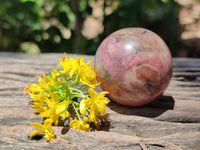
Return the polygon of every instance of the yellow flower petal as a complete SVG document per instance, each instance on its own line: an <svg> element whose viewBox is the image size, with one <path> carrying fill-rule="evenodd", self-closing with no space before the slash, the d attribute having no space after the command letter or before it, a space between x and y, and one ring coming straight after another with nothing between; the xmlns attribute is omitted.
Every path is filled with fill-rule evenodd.
<svg viewBox="0 0 200 150"><path fill-rule="evenodd" d="M42 112L38 115L41 117L49 117L51 114L51 110L49 110L51 109L47 110L43 112Z"/></svg>
<svg viewBox="0 0 200 150"><path fill-rule="evenodd" d="M78 120L72 120L69 124L70 127L75 128L77 127L78 123L77 124Z"/></svg>
<svg viewBox="0 0 200 150"><path fill-rule="evenodd" d="M51 95L52 97L51 101L52 99L52 105L56 105L57 101L57 93L53 92Z"/></svg>
<svg viewBox="0 0 200 150"><path fill-rule="evenodd" d="M48 141L55 138L55 136L54 132L51 128L51 127L53 120L51 119L47 119L45 120L43 125L38 123L32 123L29 125L35 126L41 129L35 131L30 134L30 136L31 138L36 135L40 133L45 133L45 138L49 139L48 140Z"/></svg>
<svg viewBox="0 0 200 150"><path fill-rule="evenodd" d="M87 131L91 128L90 127L89 125L86 121L74 120L68 124L70 125L69 126L73 128L82 130Z"/></svg>
<svg viewBox="0 0 200 150"><path fill-rule="evenodd" d="M46 119L44 122L44 126L50 127L52 125L53 121L52 119Z"/></svg>
<svg viewBox="0 0 200 150"><path fill-rule="evenodd" d="M66 105L60 105L56 110L55 114L56 113L58 115L62 114L66 109Z"/></svg>
<svg viewBox="0 0 200 150"><path fill-rule="evenodd" d="M46 100L44 100L46 104L47 104L49 108L53 107L53 105L51 101L47 98L44 99Z"/></svg>
<svg viewBox="0 0 200 150"><path fill-rule="evenodd" d="M109 94L109 92L105 91L101 92L99 95L100 97L104 97L106 94Z"/></svg>
<svg viewBox="0 0 200 150"><path fill-rule="evenodd" d="M67 111L59 115L62 116L60 117L66 118L70 116L70 113Z"/></svg>
<svg viewBox="0 0 200 150"><path fill-rule="evenodd" d="M52 119L53 119L54 125L57 126L58 124L58 122L59 116L55 114L53 114L53 115L49 117Z"/></svg>
<svg viewBox="0 0 200 150"><path fill-rule="evenodd" d="M107 94L109 93L105 91L103 92L102 92L98 95L94 89L93 88L89 88L88 93L89 91L90 98L88 99L83 100L83 102L81 102L80 107L80 112L83 113L87 107L88 108L90 109L90 113L89 117L92 119L93 119L99 115L99 113L101 113L105 115L106 114L105 109L106 111L106 106L109 102L109 99L103 95Z"/></svg>
<svg viewBox="0 0 200 150"><path fill-rule="evenodd" d="M96 106L98 107L98 111L103 114L105 115L106 114L105 109L105 107L100 106Z"/></svg>
<svg viewBox="0 0 200 150"><path fill-rule="evenodd" d="M54 140L56 136L55 135L54 131L52 130L47 131L45 132L45 136L44 137L49 141L53 139Z"/></svg>
<svg viewBox="0 0 200 150"><path fill-rule="evenodd" d="M97 96L97 94L93 88L89 88L89 90L88 91L91 98L96 98Z"/></svg>
<svg viewBox="0 0 200 150"><path fill-rule="evenodd" d="M60 73L54 68L53 67L52 76L58 77L56 76L60 76Z"/></svg>
<svg viewBox="0 0 200 150"><path fill-rule="evenodd" d="M30 123L30 126L34 126L38 128L42 128L44 126L39 123Z"/></svg>
<svg viewBox="0 0 200 150"><path fill-rule="evenodd" d="M31 138L37 135L38 134L43 132L43 130L39 129L41 130L37 130L33 132L30 134L30 138Z"/></svg>
<svg viewBox="0 0 200 150"><path fill-rule="evenodd" d="M86 106L84 102L85 102L84 98L83 100L81 100L79 108L80 109L80 113L83 115L86 111Z"/></svg>

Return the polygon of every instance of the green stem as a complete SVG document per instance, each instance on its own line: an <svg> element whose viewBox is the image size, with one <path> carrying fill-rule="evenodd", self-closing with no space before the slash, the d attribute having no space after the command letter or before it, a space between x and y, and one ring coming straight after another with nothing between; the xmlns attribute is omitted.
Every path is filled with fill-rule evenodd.
<svg viewBox="0 0 200 150"><path fill-rule="evenodd" d="M82 91L82 88L86 85L80 85L82 86L78 89Z"/></svg>
<svg viewBox="0 0 200 150"><path fill-rule="evenodd" d="M73 83L72 82L71 87L73 87L73 88L79 84L78 77L78 72L76 72L75 75L75 79Z"/></svg>
<svg viewBox="0 0 200 150"><path fill-rule="evenodd" d="M77 106L78 107L81 105L77 102L73 101L73 104Z"/></svg>
<svg viewBox="0 0 200 150"><path fill-rule="evenodd" d="M88 108L86 108L89 113L90 111L90 109Z"/></svg>
<svg viewBox="0 0 200 150"><path fill-rule="evenodd" d="M86 84L85 87L80 91L84 91L88 86Z"/></svg>
<svg viewBox="0 0 200 150"><path fill-rule="evenodd" d="M70 99L67 99L66 108L66 112L68 110Z"/></svg>
<svg viewBox="0 0 200 150"><path fill-rule="evenodd" d="M59 63L56 69L58 72L59 67L61 66L60 63Z"/></svg>
<svg viewBox="0 0 200 150"><path fill-rule="evenodd" d="M67 95L69 100L71 100L71 92L68 86L69 85L63 85L64 90L65 88L66 94Z"/></svg>
<svg viewBox="0 0 200 150"><path fill-rule="evenodd" d="M68 75L66 73L63 77L64 81L67 86L69 85L68 82Z"/></svg>
<svg viewBox="0 0 200 150"><path fill-rule="evenodd" d="M84 99L89 97L85 96L81 90L73 88L69 88L69 90L73 91L77 91L75 93L71 92L73 93L71 94L80 95L78 96Z"/></svg>
<svg viewBox="0 0 200 150"><path fill-rule="evenodd" d="M68 86L68 81L67 74L63 75L59 70L57 70L62 78L63 78L66 85Z"/></svg>
<svg viewBox="0 0 200 150"><path fill-rule="evenodd" d="M76 113L79 120L82 121L78 112L74 104L73 103L72 101L72 105Z"/></svg>

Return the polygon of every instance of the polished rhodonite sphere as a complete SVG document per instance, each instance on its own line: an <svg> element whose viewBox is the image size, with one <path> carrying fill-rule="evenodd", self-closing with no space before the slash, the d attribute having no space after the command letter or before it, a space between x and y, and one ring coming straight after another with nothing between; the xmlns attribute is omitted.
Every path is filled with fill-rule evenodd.
<svg viewBox="0 0 200 150"><path fill-rule="evenodd" d="M154 100L164 92L168 85L170 81L172 74L172 58L169 50L167 46L163 40L156 34L149 30L141 28L126 28L117 31L108 36L100 45L96 53L95 58L95 70L97 74L97 79L101 84L101 88L109 92L109 98L114 101L121 104L131 106L140 106L148 103Z"/></svg>

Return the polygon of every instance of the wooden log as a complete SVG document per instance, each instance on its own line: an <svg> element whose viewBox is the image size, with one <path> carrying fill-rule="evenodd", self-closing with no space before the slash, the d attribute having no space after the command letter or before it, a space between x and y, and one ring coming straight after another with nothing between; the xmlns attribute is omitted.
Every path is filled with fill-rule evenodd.
<svg viewBox="0 0 200 150"><path fill-rule="evenodd" d="M159 150L172 149L176 150L180 149L189 150L199 150L200 146L200 59L178 58L173 58L174 70L173 77L167 90L161 97L149 104L141 107L129 107L120 105L114 102L111 102L107 111L108 115L101 124L101 131L90 132L86 132L59 126L53 127L57 134L57 139L49 145L44 138L32 140L29 137L30 133L36 129L33 127L29 126L29 123L34 122L42 123L42 118L38 117L32 109L29 103L32 100L23 94L24 87L30 83L28 82L36 82L37 80L36 75L41 75L52 70L52 67L56 67L63 54L53 53L32 55L19 53L0 53L0 54L0 139L0 149L9 149L13 150L20 149L74 149L129 149L144 150L149 149ZM94 60L94 56L90 56L84 55L85 62L92 60ZM68 55L68 57L74 57L74 53L73 55ZM102 91L98 86L98 92ZM75 56L80 57L80 55Z"/></svg>

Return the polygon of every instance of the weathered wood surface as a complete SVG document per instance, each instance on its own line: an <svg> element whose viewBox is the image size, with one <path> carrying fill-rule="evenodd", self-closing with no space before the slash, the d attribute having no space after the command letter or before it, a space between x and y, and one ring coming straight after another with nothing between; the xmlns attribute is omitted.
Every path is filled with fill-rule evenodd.
<svg viewBox="0 0 200 150"><path fill-rule="evenodd" d="M173 60L174 64L174 71L172 80L167 90L162 97L159 98L155 101L145 106L136 108L119 105L113 102L109 104L110 109L107 110L108 118L101 126L101 131L89 132L85 132L77 130L60 127L54 127L57 134L57 138L54 143L47 143L45 139L32 140L27 136L36 128L29 126L29 123L34 122L42 123L42 119L36 115L29 104L31 100L26 96L23 95L23 88L31 82L29 81L36 82L36 76L51 71L52 67L56 67L62 54L43 54L35 55L8 53L0 53L0 149L18 150L25 149L92 149L110 149L122 150L120 149L151 150L180 149L189 150L200 150L200 59L184 59L177 58ZM93 56L84 56L86 61L95 59Z"/></svg>

